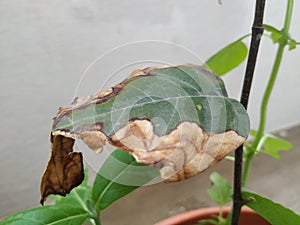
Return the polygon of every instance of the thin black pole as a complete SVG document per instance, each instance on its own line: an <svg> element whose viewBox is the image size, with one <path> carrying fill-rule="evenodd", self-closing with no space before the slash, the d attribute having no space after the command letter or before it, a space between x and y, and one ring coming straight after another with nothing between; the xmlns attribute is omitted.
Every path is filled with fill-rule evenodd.
<svg viewBox="0 0 300 225"><path fill-rule="evenodd" d="M254 20L252 28L252 32L251 41L248 59L246 69L243 86L240 102L247 109L250 92L256 63L257 56L261 38L263 33L263 19L265 3L265 0L256 0L255 13ZM234 182L233 205L233 210L232 214L231 225L238 225L240 214L241 209L243 202L241 190L242 186L242 170L243 150L243 146L240 146L235 152L234 175Z"/></svg>

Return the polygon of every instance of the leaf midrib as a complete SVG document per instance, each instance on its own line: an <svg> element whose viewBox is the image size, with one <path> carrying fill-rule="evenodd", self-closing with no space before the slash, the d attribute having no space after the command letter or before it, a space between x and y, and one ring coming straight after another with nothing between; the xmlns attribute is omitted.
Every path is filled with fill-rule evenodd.
<svg viewBox="0 0 300 225"><path fill-rule="evenodd" d="M100 195L99 198L98 197L95 205L95 207L97 211L99 207L100 208L101 207L97 205L100 204L100 200L101 201L103 196L105 195L107 191L111 186L112 185L117 182L114 182L124 173L125 173L127 168L135 163L135 161L133 161L129 164L127 164L125 168L112 180L111 179L108 185L106 185L106 186ZM99 211L101 210L103 209L99 209Z"/></svg>
<svg viewBox="0 0 300 225"><path fill-rule="evenodd" d="M134 105L134 107L138 107L147 104L155 104L159 102L162 102L170 100L177 100L181 98L193 98L197 97L204 98L221 98L231 100L233 99L223 96L215 96L203 95L199 96L195 95L188 95L186 96L173 96L168 98L160 99L156 99L153 101L149 103L141 103ZM116 113L121 112L119 111L124 111L127 109L132 109L132 105L128 105L130 106L119 108L121 109L114 110L108 111L110 112L105 112L101 114L95 115L97 116L87 117L81 118L80 121L89 120L91 119L99 116L104 117L109 114ZM64 129L74 125L75 123L79 121L80 120L73 120L69 117L67 117L69 124L62 126L60 126L60 128L58 130Z"/></svg>

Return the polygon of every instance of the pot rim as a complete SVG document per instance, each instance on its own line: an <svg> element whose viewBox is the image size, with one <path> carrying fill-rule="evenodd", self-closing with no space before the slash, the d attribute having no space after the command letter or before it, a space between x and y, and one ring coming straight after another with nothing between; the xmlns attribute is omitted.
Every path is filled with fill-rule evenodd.
<svg viewBox="0 0 300 225"><path fill-rule="evenodd" d="M219 212L220 207L218 206L213 206L215 207L210 207L202 208L191 210L181 213L175 215L158 222L153 225L174 225L175 223L174 224L175 220L177 225L177 223L183 222L189 220L196 219L200 216L198 215L204 215L215 214ZM256 214L256 212L246 206L244 206L241 208L241 212L248 214ZM225 206L221 208L223 209L223 211L225 214L229 212L232 207L230 206Z"/></svg>

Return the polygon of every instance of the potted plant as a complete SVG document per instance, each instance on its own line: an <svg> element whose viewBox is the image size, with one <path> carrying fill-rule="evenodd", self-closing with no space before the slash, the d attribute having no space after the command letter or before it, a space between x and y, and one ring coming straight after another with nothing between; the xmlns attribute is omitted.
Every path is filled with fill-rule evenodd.
<svg viewBox="0 0 300 225"><path fill-rule="evenodd" d="M266 117L267 104L276 78L285 46L289 46L290 50L299 44L288 35L293 5L293 0L288 0L284 28L280 30L268 25L264 25L274 43L278 44L278 50L261 108L261 118L259 130L250 132L255 141L245 142L249 132L249 120L246 110L259 43L262 33L262 21L265 2L258 0L243 92L241 103L228 97L222 80L215 75L222 75L239 65L247 57L247 48L242 41L248 34L232 43L207 60L206 64L215 74L203 67L195 65L186 65L151 67L134 71L128 79L108 90L83 98L77 98L69 108L61 108L55 118L50 136L52 153L41 183L42 205L50 194L58 194L66 197L55 197L55 204L36 208L14 214L3 220L0 224L81 224L86 221L97 225L101 224L99 213L115 201L157 177L159 170L163 180L178 181L196 175L223 158L238 147L234 157L235 169L235 178L234 189L220 174L214 173L210 176L213 184L208 191L210 196L219 206L215 212L208 212L209 216L202 217L189 212L187 217L192 221L174 222L174 217L156 224L196 224L238 224L241 206L246 205L258 213L257 215L245 208L245 214L241 216L241 223L250 215L261 221L261 225L266 224L300 224L300 216L288 209L268 199L253 193L240 190L246 185L247 177L252 160L258 153L263 152L276 157L280 149L287 149L292 146L286 141L265 133L264 128ZM106 140L119 148L110 155L99 171L92 186L88 184L88 177L83 168L82 153L73 152L74 137L79 138L95 151L100 151ZM231 199L233 193L233 209L224 207ZM244 142L244 168L242 173L243 148L239 147ZM150 167L144 164L156 166Z"/></svg>

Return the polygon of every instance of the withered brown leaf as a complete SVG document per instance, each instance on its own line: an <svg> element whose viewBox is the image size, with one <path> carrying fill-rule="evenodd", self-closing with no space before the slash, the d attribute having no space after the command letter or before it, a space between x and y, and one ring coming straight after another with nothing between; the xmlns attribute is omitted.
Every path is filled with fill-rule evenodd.
<svg viewBox="0 0 300 225"><path fill-rule="evenodd" d="M83 163L82 154L78 152L73 152L74 139L60 135L53 135L51 132L50 142L51 140L51 155L48 164L41 181L40 192L41 190L41 198L40 202L42 206L47 197L51 194L58 194L64 196L70 192L72 188L76 187L82 182L84 178Z"/></svg>

